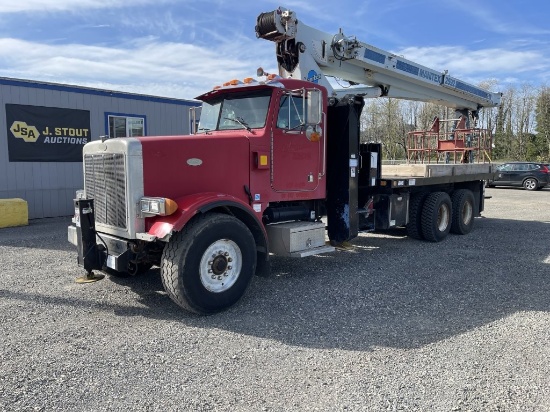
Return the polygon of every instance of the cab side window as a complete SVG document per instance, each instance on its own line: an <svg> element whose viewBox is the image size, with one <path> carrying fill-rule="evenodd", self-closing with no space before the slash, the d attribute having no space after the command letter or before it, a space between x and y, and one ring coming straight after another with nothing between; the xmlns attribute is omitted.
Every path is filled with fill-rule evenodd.
<svg viewBox="0 0 550 412"><path fill-rule="evenodd" d="M303 103L303 97L299 96L294 96L290 94L286 94L281 97L277 122L277 127L283 129L289 130L298 128L305 123L305 117L303 111L304 104Z"/></svg>

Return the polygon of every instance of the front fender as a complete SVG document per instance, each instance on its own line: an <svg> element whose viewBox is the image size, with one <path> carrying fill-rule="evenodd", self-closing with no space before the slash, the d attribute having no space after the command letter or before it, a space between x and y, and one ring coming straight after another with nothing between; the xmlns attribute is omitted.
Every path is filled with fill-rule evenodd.
<svg viewBox="0 0 550 412"><path fill-rule="evenodd" d="M146 225L148 234L154 236L159 239L163 239L168 235L175 231L180 231L187 223L190 219L198 213L204 213L217 207L224 207L237 208L245 212L256 220L257 224L265 231L261 222L248 204L233 196L225 194L212 192L206 192L182 197L175 200L178 205L178 210L170 216L160 216L148 219Z"/></svg>

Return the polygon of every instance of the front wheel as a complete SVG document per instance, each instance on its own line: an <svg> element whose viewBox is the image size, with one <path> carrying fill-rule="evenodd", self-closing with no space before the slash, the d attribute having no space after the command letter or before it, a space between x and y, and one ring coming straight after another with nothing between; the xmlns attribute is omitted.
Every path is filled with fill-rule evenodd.
<svg viewBox="0 0 550 412"><path fill-rule="evenodd" d="M444 192L436 192L428 194L423 206L421 219L422 227L422 232L424 239L433 242L440 242L446 238L451 228L451 210L452 212L451 200L448 194Z"/></svg>
<svg viewBox="0 0 550 412"><path fill-rule="evenodd" d="M523 187L527 190L532 191L537 189L538 185L538 183L536 179L532 178L527 178L523 183Z"/></svg>
<svg viewBox="0 0 550 412"><path fill-rule="evenodd" d="M172 238L165 248L161 260L161 276L164 287L170 298L186 310L201 314L207 314L217 312L227 308L237 302L247 289L256 268L256 250L254 238L246 225L232 216L212 213L200 216Z"/></svg>

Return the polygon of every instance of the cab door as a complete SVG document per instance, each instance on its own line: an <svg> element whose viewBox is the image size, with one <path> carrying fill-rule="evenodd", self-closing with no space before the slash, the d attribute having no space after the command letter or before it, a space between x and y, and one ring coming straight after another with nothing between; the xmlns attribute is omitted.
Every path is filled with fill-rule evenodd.
<svg viewBox="0 0 550 412"><path fill-rule="evenodd" d="M272 152L271 175L271 187L277 192L307 192L316 190L319 185L319 177L323 174L324 139L322 131L321 116L319 112L318 124L308 123L308 110L313 111L311 101L314 97L304 89L293 91L281 90L278 96L278 112L274 118L274 124L272 128L271 147Z"/></svg>

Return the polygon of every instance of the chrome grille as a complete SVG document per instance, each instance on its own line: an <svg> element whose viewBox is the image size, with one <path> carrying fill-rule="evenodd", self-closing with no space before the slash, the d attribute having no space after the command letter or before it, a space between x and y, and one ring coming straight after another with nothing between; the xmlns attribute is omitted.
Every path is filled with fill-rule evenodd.
<svg viewBox="0 0 550 412"><path fill-rule="evenodd" d="M84 157L84 172L86 197L94 199L95 215L96 223L104 224L124 229L127 229L127 197L125 179L125 158L124 154L118 153L104 153L100 154L86 154Z"/></svg>

